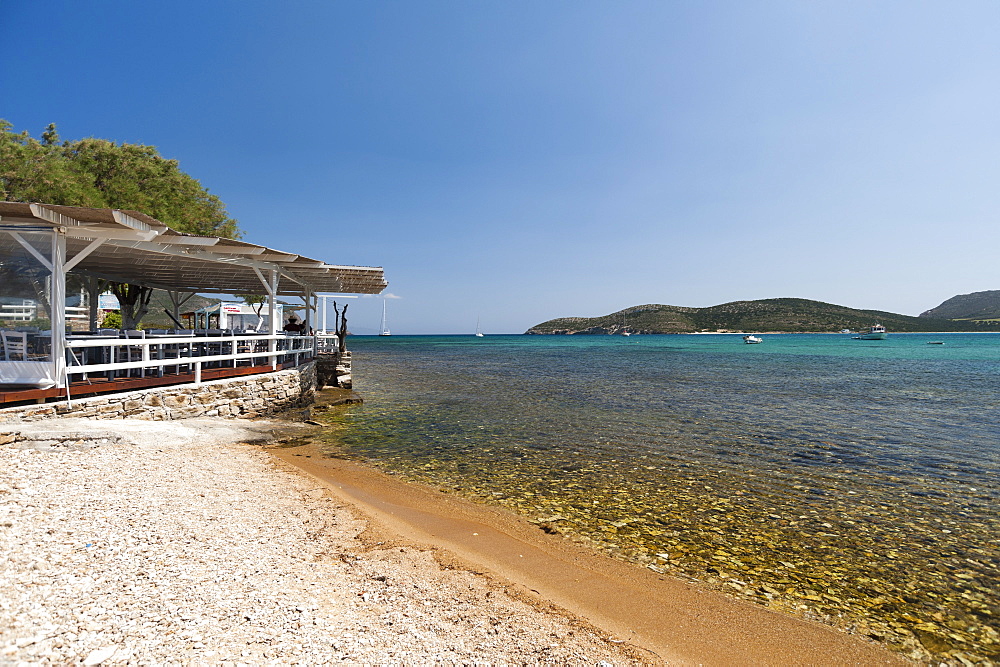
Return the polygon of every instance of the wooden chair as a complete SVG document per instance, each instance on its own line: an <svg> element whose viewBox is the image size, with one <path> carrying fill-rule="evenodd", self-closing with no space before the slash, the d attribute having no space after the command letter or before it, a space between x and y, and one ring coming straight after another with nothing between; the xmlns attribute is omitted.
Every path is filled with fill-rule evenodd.
<svg viewBox="0 0 1000 667"><path fill-rule="evenodd" d="M5 360L10 361L20 360L22 361L47 359L49 355L41 354L37 354L29 352L27 341L27 333L19 331L4 331L0 332L3 343Z"/></svg>

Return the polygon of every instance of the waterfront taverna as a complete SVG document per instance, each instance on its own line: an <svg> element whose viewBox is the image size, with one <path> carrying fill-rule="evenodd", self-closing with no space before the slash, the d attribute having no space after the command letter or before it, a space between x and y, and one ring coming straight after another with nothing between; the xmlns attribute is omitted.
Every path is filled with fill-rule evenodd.
<svg viewBox="0 0 1000 667"><path fill-rule="evenodd" d="M331 331L316 330L314 315L321 295L379 294L386 286L382 267L342 266L242 241L180 233L141 212L0 201L0 302L17 306L0 311L0 422L71 413L75 416L142 416L159 419L198 414L256 414L299 399L314 384L316 356L325 351L339 354L345 350ZM102 328L98 319L100 294L111 283L134 285L145 300L153 289L169 295L168 314L176 329ZM217 317L181 322L183 305L194 295L261 294L265 300L258 315L229 300L219 305ZM282 301L301 300L294 308L303 314L302 331L282 332ZM257 410L240 402L252 394Z"/></svg>

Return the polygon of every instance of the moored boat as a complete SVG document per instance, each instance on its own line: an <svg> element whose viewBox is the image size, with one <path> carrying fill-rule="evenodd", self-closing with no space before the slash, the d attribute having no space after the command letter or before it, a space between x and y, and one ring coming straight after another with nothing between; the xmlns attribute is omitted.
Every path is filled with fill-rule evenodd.
<svg viewBox="0 0 1000 667"><path fill-rule="evenodd" d="M386 303L384 298L383 300L383 309L382 318L380 326L379 336L391 336L391 333L389 329L387 324L386 313Z"/></svg>
<svg viewBox="0 0 1000 667"><path fill-rule="evenodd" d="M743 337L743 341L747 344L758 344L763 342L762 338L750 334Z"/></svg>
<svg viewBox="0 0 1000 667"><path fill-rule="evenodd" d="M862 340L883 340L887 338L887 333L886 329L883 325L876 323L863 332L861 334L858 338Z"/></svg>

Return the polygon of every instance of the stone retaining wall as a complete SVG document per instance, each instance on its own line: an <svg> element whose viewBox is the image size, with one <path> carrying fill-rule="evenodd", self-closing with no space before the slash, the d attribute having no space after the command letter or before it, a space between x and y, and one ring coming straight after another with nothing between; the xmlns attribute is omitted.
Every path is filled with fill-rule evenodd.
<svg viewBox="0 0 1000 667"><path fill-rule="evenodd" d="M270 373L203 382L199 385L187 384L162 387L72 400L69 406L66 401L54 403L0 409L0 423L16 423L63 417L106 419L132 418L137 419L166 420L205 416L252 418L264 416L312 403L316 385L316 369L313 361L294 368Z"/></svg>
<svg viewBox="0 0 1000 667"><path fill-rule="evenodd" d="M320 354L316 356L317 370L317 388L321 389L327 386L352 389L351 364L351 351L346 351L333 354Z"/></svg>

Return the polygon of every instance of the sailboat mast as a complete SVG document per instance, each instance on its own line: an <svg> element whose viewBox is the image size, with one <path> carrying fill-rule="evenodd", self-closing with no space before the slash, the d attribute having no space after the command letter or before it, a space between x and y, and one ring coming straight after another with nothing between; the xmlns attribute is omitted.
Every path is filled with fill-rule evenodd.
<svg viewBox="0 0 1000 667"><path fill-rule="evenodd" d="M391 335L389 330L387 326L386 309L386 301L387 300L383 299L383 307L382 320L379 335L382 336L387 336Z"/></svg>

